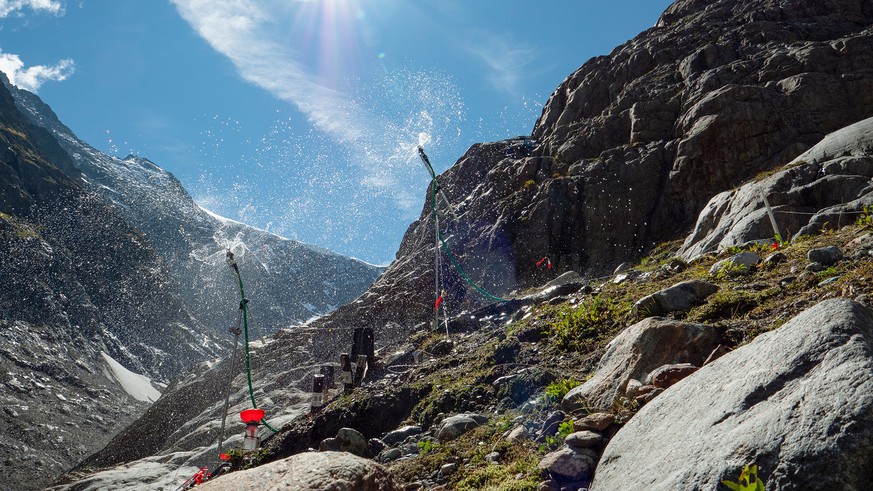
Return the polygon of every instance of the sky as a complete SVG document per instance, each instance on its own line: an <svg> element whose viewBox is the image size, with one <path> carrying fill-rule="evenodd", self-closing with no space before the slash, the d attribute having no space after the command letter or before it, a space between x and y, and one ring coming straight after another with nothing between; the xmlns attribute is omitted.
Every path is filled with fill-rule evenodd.
<svg viewBox="0 0 873 491"><path fill-rule="evenodd" d="M671 1L659 0L287 0L0 0L0 68L17 86L37 93L82 140L111 155L145 157L176 175L199 205L216 213L288 237L380 265L392 261L404 233L423 208L429 178L414 149L423 144L438 173L448 169L474 143L529 135L548 97L564 79L591 57L605 54L653 24Z"/></svg>

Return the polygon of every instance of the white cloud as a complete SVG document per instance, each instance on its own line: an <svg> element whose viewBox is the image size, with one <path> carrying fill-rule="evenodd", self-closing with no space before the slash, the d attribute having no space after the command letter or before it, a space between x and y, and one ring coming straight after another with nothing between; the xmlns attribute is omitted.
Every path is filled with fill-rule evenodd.
<svg viewBox="0 0 873 491"><path fill-rule="evenodd" d="M25 68L24 64L18 55L9 53L4 53L0 52L0 70L6 74L11 84L22 89L36 93L43 83L47 81L62 81L69 77L75 70L75 62L71 59L63 59L53 66L37 65Z"/></svg>
<svg viewBox="0 0 873 491"><path fill-rule="evenodd" d="M230 59L243 79L266 90L281 100L291 103L316 127L342 146L331 152L331 158L345 160L360 173L357 181L369 195L391 196L401 210L413 209L405 188L421 176L416 149L424 134L428 143L439 143L441 135L454 132L463 116L463 107L457 89L448 77L435 71L419 72L397 70L371 81L355 80L345 92L326 86L299 61L301 54L288 48L287 29L279 25L287 20L287 4L280 8L275 3L251 0L171 0L180 14L213 49ZM295 0L301 3L311 0Z"/></svg>
<svg viewBox="0 0 873 491"><path fill-rule="evenodd" d="M0 0L0 18L4 18L15 12L28 8L35 11L40 10L44 10L56 15L63 15L64 11L64 5L58 0Z"/></svg>
<svg viewBox="0 0 873 491"><path fill-rule="evenodd" d="M497 89L515 95L518 91L518 84L524 73L525 68L534 61L534 50L528 47L515 44L509 38L485 32L480 31L473 34L467 45L469 51L482 61L487 67L489 71L486 76L487 80Z"/></svg>
<svg viewBox="0 0 873 491"><path fill-rule="evenodd" d="M278 42L270 39L269 33L273 16L251 0L172 0L180 14L215 50L229 58L244 79L268 91L278 98L295 105L315 126L341 141L356 140L365 134L367 126L354 102L345 94L320 84L294 60L295 53Z"/></svg>

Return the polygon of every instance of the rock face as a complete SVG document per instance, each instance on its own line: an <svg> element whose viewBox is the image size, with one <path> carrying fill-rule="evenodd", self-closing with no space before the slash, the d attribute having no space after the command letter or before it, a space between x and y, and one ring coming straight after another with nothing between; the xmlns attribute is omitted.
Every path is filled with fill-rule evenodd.
<svg viewBox="0 0 873 491"><path fill-rule="evenodd" d="M692 233L684 242L679 254L687 258L693 258L707 252L739 245L755 239L773 238L775 234L763 203L762 194L767 196L784 240L790 235L814 233L827 223L827 227L839 227L854 222L863 208L873 203L873 192L869 185L873 172L873 118L868 118L829 134L811 149L794 159L783 168L771 175L717 195L702 210Z"/></svg>
<svg viewBox="0 0 873 491"><path fill-rule="evenodd" d="M562 402L562 406L568 411L585 407L590 410L609 410L617 398L624 395L626 386L631 379L642 380L652 371L666 364L679 363L690 363L699 366L720 342L718 331L712 326L671 321L658 318L648 318L628 328L609 343L593 377L586 382L567 393Z"/></svg>
<svg viewBox="0 0 873 491"><path fill-rule="evenodd" d="M605 55L591 59L556 88L534 128L531 141L523 138L475 145L438 179L455 209L441 220L454 239L449 246L472 279L497 294L540 284L568 271L604 274L658 242L671 239L691 228L706 203L714 196L768 170L790 162L829 133L873 115L873 6L866 0L790 0L738 1L679 0L664 13L657 25ZM405 326L427 321L432 303L429 238L434 236L424 189L422 214L405 234L394 264L358 302L339 309L332 321L343 323L365 322L379 327L395 322ZM446 303L486 302L448 268ZM553 269L537 268L536 264L544 256L550 257Z"/></svg>
<svg viewBox="0 0 873 491"><path fill-rule="evenodd" d="M452 440L469 431L479 426L487 421L487 417L476 414L461 414L449 417L442 421L439 426L436 433L437 438L442 441L447 441Z"/></svg>
<svg viewBox="0 0 873 491"><path fill-rule="evenodd" d="M735 480L744 465L756 463L767 490L803 489L808 490L867 489L873 477L870 461L873 447L873 311L846 299L827 300L804 312L773 332L767 333L704 367L645 406L607 445L597 470L592 490L638 489L671 490L716 489L722 479Z"/></svg>
<svg viewBox="0 0 873 491"><path fill-rule="evenodd" d="M304 453L248 470L232 473L207 482L196 487L205 491L235 491L245 489L292 489L302 491L349 490L372 491L393 491L402 489L394 481L384 467L372 461L345 453L329 452Z"/></svg>
<svg viewBox="0 0 873 491"><path fill-rule="evenodd" d="M518 252L543 251L558 269L597 269L595 264L613 268L625 258L690 226L711 197L775 166L785 164L829 133L873 114L873 33L868 29L873 17L873 5L864 0L786 0L740 1L680 0L669 7L655 26L607 55L591 59L556 89L532 133L540 145L532 157L513 166L514 173L539 184L520 216L526 219L511 236L538 238Z"/></svg>

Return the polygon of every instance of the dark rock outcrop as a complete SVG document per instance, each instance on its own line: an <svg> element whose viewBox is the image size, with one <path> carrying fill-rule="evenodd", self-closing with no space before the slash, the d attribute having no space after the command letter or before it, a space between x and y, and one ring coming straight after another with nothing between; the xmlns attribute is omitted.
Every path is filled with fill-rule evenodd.
<svg viewBox="0 0 873 491"><path fill-rule="evenodd" d="M637 301L632 308L632 313L636 317L662 316L668 312L685 311L702 302L709 296L718 291L718 286L710 283L698 280L691 280L676 284L669 288L656 292Z"/></svg>
<svg viewBox="0 0 873 491"><path fill-rule="evenodd" d="M745 464L757 464L766 489L843 490L868 488L873 479L870 457L873 449L873 311L843 298L823 302L793 318L778 330L758 336L754 341L708 364L643 407L610 441L597 468L592 490L639 489L715 489L723 479L735 480Z"/></svg>

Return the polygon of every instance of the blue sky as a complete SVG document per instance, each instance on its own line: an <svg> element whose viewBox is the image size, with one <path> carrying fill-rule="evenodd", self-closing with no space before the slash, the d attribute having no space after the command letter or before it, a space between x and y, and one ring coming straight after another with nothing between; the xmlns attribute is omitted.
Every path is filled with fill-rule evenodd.
<svg viewBox="0 0 873 491"><path fill-rule="evenodd" d="M404 232L421 211L428 180L413 150L423 143L438 171L448 169L473 143L529 134L548 96L567 75L593 56L603 54L652 25L670 2L663 0L631 0L608 2L577 0L0 0L0 68L20 87L37 92L78 136L102 151L122 157L132 153L154 161L177 176L199 204L219 214L286 236L380 264L391 261Z"/></svg>

